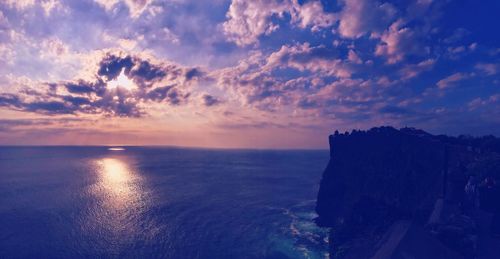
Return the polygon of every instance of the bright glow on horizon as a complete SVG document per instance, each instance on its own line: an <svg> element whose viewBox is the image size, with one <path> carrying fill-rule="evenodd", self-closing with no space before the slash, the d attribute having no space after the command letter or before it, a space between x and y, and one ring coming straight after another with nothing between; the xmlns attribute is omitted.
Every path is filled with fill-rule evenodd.
<svg viewBox="0 0 500 259"><path fill-rule="evenodd" d="M137 87L133 81L125 75L125 68L122 68L122 69L118 77L108 82L108 84L107 84L109 88L116 88L121 87L128 90L131 90Z"/></svg>
<svg viewBox="0 0 500 259"><path fill-rule="evenodd" d="M110 151L124 151L125 149L121 147L112 147L107 149Z"/></svg>

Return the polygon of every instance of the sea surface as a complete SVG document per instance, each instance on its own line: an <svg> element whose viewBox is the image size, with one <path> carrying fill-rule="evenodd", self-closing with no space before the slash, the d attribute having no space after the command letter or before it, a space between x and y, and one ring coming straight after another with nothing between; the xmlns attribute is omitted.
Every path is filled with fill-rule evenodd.
<svg viewBox="0 0 500 259"><path fill-rule="evenodd" d="M0 258L323 258L327 257L327 232L313 224L315 201L321 175L329 159L329 151L228 150L154 147L0 147Z"/></svg>

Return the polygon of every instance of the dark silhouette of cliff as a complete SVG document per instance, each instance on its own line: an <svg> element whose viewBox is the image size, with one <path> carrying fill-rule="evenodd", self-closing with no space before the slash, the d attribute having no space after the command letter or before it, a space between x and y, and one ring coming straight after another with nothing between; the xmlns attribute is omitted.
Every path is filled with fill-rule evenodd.
<svg viewBox="0 0 500 259"><path fill-rule="evenodd" d="M500 209L500 194L497 184L500 180L500 139L490 136L476 138L468 136L453 137L432 135L424 131L411 128L396 129L391 127L380 127L364 131L354 131L341 134L337 132L329 137L331 158L321 181L316 210L319 216L316 221L319 226L331 228L330 239L332 258L424 258L500 258L500 251L495 250L494 245L500 247L500 241L494 237L500 233L499 221Z"/></svg>

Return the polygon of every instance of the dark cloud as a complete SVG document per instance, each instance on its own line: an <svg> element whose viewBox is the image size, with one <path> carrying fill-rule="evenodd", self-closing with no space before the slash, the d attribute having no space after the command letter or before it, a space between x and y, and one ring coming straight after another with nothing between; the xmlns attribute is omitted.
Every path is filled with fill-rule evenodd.
<svg viewBox="0 0 500 259"><path fill-rule="evenodd" d="M188 101L190 94L188 90L190 82L193 78L204 76L197 68L185 68L174 64L160 63L154 63L149 59L136 55L107 54L100 62L96 74L95 81L91 82L83 80L77 80L73 82L51 83L43 84L36 88L27 88L15 94L0 94L0 107L7 107L14 110L39 113L51 115L58 114L76 114L80 113L91 114L101 114L110 116L131 117L139 117L147 114L141 104L149 102L163 102L172 105L181 105ZM135 82L138 87L133 89L115 88L108 88L107 83L117 77L123 69L125 75ZM211 99L212 104L216 103Z"/></svg>
<svg viewBox="0 0 500 259"><path fill-rule="evenodd" d="M22 105L22 103L18 96L11 94L0 94L0 106L7 107L18 107Z"/></svg>
<svg viewBox="0 0 500 259"><path fill-rule="evenodd" d="M188 100L188 99L190 95L189 93L184 95L175 89L172 90L168 92L166 100L171 104L174 105L179 105Z"/></svg>
<svg viewBox="0 0 500 259"><path fill-rule="evenodd" d="M58 100L50 101L39 100L33 101L28 101L24 100L18 96L7 94L0 94L0 107L6 107L15 110L22 111L33 112L51 115L54 114L73 114L83 106L83 104L89 104L90 102L84 98L68 96L60 96Z"/></svg>
<svg viewBox="0 0 500 259"><path fill-rule="evenodd" d="M81 81L77 83L69 83L65 84L66 89L71 93L75 93L78 94L95 92L96 90L93 85L94 84L89 84L82 81Z"/></svg>
<svg viewBox="0 0 500 259"><path fill-rule="evenodd" d="M207 94L202 97L205 106L213 106L217 105L221 103L221 101L215 97Z"/></svg>
<svg viewBox="0 0 500 259"><path fill-rule="evenodd" d="M64 102L56 101L37 101L35 102L25 103L23 107L25 111L39 112L45 112L51 114L72 114L77 106L69 104Z"/></svg>
<svg viewBox="0 0 500 259"><path fill-rule="evenodd" d="M158 102L165 101L173 105L178 105L187 101L189 97L189 93L187 94L183 94L179 92L180 91L175 88L175 84L170 86L158 87L152 90L147 92L144 99L150 101L154 101Z"/></svg>
<svg viewBox="0 0 500 259"><path fill-rule="evenodd" d="M168 97L168 95L169 91L173 89L174 85L170 86L158 87L150 91L146 94L146 98L153 101L162 101Z"/></svg>
<svg viewBox="0 0 500 259"><path fill-rule="evenodd" d="M108 81L116 78L124 68L126 73L129 73L134 64L132 57L128 55L124 57L120 57L113 54L109 54L100 61L99 68L97 72L99 76L105 76Z"/></svg>
<svg viewBox="0 0 500 259"><path fill-rule="evenodd" d="M194 78L203 76L204 74L203 72L196 68L194 68L186 71L185 76L187 80L189 80L194 79Z"/></svg>
<svg viewBox="0 0 500 259"><path fill-rule="evenodd" d="M153 64L150 60L137 56L126 55L122 57L122 56L114 54L108 54L99 64L98 76L102 76L104 80L109 81L118 77L123 69L125 75L134 81L140 88L148 88L160 81L168 76L168 80L174 80L181 76L183 68L176 65L168 64ZM192 79L186 75L186 80ZM189 69L186 71L191 71L194 69Z"/></svg>
<svg viewBox="0 0 500 259"><path fill-rule="evenodd" d="M108 99L100 101L102 111L103 111L108 115L122 117L140 117L146 113L140 109L135 101L123 98L119 98L116 100L110 100Z"/></svg>
<svg viewBox="0 0 500 259"><path fill-rule="evenodd" d="M166 71L162 70L162 68L158 66L155 66L151 64L147 61L140 61L137 68L128 73L131 75L135 78L138 77L148 81L157 80L155 79L160 79L166 76Z"/></svg>
<svg viewBox="0 0 500 259"><path fill-rule="evenodd" d="M310 100L306 98L303 98L299 100L297 104L298 106L299 107L303 109L311 109L316 108L320 105L314 100Z"/></svg>
<svg viewBox="0 0 500 259"><path fill-rule="evenodd" d="M87 104L91 104L91 102L88 98L84 97L82 97L66 96L62 97L64 101L65 101L72 104L72 105L79 106L85 105Z"/></svg>

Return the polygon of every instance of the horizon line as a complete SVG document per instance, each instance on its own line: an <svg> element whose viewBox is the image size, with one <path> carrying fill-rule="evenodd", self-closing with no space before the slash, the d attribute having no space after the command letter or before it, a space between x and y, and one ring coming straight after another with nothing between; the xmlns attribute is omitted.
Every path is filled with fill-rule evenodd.
<svg viewBox="0 0 500 259"><path fill-rule="evenodd" d="M147 145L131 145L127 144L121 145L109 144L95 145L91 145L59 144L54 145L50 144L43 144L39 145L35 144L34 145L18 144L10 144L6 145L4 144L0 144L0 148L5 147L109 147L130 147L141 147L164 148L192 149L205 149L228 150L265 150L288 151L286 150L293 151L328 151L330 148L309 148L305 147L301 148L280 148L278 147L274 148L262 147L264 148L254 147L214 147L192 146L164 145L159 144Z"/></svg>

